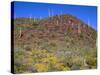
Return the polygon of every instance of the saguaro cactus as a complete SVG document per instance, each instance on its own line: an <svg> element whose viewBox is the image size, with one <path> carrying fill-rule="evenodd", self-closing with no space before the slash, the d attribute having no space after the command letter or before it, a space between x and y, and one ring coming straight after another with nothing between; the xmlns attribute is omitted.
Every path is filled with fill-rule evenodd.
<svg viewBox="0 0 100 75"><path fill-rule="evenodd" d="M48 11L48 16L51 17L51 13L49 8Z"/></svg>
<svg viewBox="0 0 100 75"><path fill-rule="evenodd" d="M80 24L81 25L79 22L78 27L78 34L81 34Z"/></svg>
<svg viewBox="0 0 100 75"><path fill-rule="evenodd" d="M19 38L21 38L22 32L21 28L20 26L19 34Z"/></svg>

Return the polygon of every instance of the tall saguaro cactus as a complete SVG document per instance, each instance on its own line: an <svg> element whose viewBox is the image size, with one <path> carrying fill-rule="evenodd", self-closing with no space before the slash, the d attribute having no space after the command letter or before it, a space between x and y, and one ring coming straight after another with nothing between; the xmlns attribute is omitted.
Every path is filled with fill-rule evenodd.
<svg viewBox="0 0 100 75"><path fill-rule="evenodd" d="M89 17L88 19L88 28L90 24L90 22Z"/></svg>
<svg viewBox="0 0 100 75"><path fill-rule="evenodd" d="M81 34L80 24L81 25L79 22L78 27L78 34Z"/></svg>
<svg viewBox="0 0 100 75"><path fill-rule="evenodd" d="M19 38L21 38L22 32L21 28L20 26L19 34Z"/></svg>
<svg viewBox="0 0 100 75"><path fill-rule="evenodd" d="M48 11L48 16L51 17L51 13L49 8Z"/></svg>
<svg viewBox="0 0 100 75"><path fill-rule="evenodd" d="M42 17L42 16L40 16L39 18L41 21Z"/></svg>
<svg viewBox="0 0 100 75"><path fill-rule="evenodd" d="M53 10L51 10L51 14L53 17L54 14Z"/></svg>
<svg viewBox="0 0 100 75"><path fill-rule="evenodd" d="M32 16L30 14L29 18L31 23Z"/></svg>
<svg viewBox="0 0 100 75"><path fill-rule="evenodd" d="M34 24L33 23L32 19L32 15L30 15L29 18L30 25Z"/></svg>

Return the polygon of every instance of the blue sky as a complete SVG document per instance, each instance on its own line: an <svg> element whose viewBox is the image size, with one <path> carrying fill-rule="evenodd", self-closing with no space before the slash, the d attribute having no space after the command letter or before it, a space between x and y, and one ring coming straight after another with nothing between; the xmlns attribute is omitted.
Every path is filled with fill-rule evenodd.
<svg viewBox="0 0 100 75"><path fill-rule="evenodd" d="M55 4L41 3L35 3L31 2L33 3L29 2L14 2L14 16L17 17L25 17L27 18L31 16L32 17L39 18L41 18L39 17L44 18L49 16L48 11L50 11L48 10L53 11L53 15L62 14L70 14L76 17L81 20L87 24L88 24L88 21L92 28L93 27L96 31L97 29L97 7L95 6L86 6L74 5L60 4Z"/></svg>

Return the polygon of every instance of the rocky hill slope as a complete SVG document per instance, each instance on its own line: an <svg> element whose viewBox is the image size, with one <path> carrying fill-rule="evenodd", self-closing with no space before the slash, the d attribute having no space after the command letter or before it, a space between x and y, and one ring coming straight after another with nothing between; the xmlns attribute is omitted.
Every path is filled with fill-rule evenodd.
<svg viewBox="0 0 100 75"><path fill-rule="evenodd" d="M16 65L20 64L20 67L24 67L26 69L24 69L20 72L25 72L28 70L32 72L42 72L49 71L70 70L89 69L96 68L97 63L96 65L97 60L96 59L97 55L96 44L97 33L96 30L95 30L88 25L83 22L77 18L71 15L67 14L62 14L64 15L57 15L50 17L42 19L38 19L32 18L33 19L27 18L16 18L14 21L14 42L15 60L15 65L17 68L15 70L15 72L19 72L18 68L20 68ZM30 58L31 63L28 67L24 66L22 66L23 62L25 64L30 63L29 61L28 63L29 58L27 57L31 57ZM38 65L42 65L47 70L40 70L40 67L39 69ZM21 56L22 56L26 59L19 59L22 57L17 57L15 56L20 55L21 51L22 51L22 53ZM51 53L51 57L53 57L52 62L48 59L51 58L45 55L49 55ZM44 58L49 61L43 62L46 60L40 60ZM48 67L47 66L51 66L50 68L46 68ZM33 61L37 59L39 60L35 61ZM44 64L47 65L45 67ZM36 56L33 55L37 54L36 55ZM42 57L41 56L41 55L44 56ZM39 58L41 57L40 59ZM26 62L27 60L27 63ZM31 67L32 66L34 67Z"/></svg>

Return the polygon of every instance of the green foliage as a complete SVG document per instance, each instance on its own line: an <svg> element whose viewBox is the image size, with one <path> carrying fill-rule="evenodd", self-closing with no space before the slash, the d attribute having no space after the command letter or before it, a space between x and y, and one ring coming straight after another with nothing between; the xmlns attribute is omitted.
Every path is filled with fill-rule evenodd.
<svg viewBox="0 0 100 75"><path fill-rule="evenodd" d="M39 63L41 64L35 64L34 66L38 72L44 72L48 71L49 68L47 64L43 64Z"/></svg>
<svg viewBox="0 0 100 75"><path fill-rule="evenodd" d="M86 63L88 64L89 68L91 68L95 66L97 66L97 59L93 57L86 57Z"/></svg>
<svg viewBox="0 0 100 75"><path fill-rule="evenodd" d="M70 68L62 62L63 63L59 62L62 61L60 59L56 57L54 53L51 53L46 50L42 50L32 49L32 52L28 51L30 52L25 51L27 52L19 51L17 51L15 57L16 61L15 62L15 72L18 73L27 72L27 71L30 67L31 66L32 68L32 65L34 70L35 68L35 71L40 72L55 71L64 71L62 70L66 71L64 70L70 70ZM25 64L26 63L28 64Z"/></svg>
<svg viewBox="0 0 100 75"><path fill-rule="evenodd" d="M94 68L94 65L96 68L97 64L97 52L95 48L91 49L91 50L87 52L86 56L85 57L87 65L88 63L89 68Z"/></svg>
<svg viewBox="0 0 100 75"><path fill-rule="evenodd" d="M35 56L36 61L37 60L35 65L34 65L38 72L45 71L59 70L68 70L70 69L66 69L69 67L66 68L66 65L65 67L63 63L60 63L60 59L59 59L52 53L50 53L46 50L32 50L32 54L34 55L33 58ZM38 63L40 64L37 64ZM40 66L39 67L39 65L40 65ZM48 67L49 67L49 68L48 69Z"/></svg>
<svg viewBox="0 0 100 75"><path fill-rule="evenodd" d="M14 59L17 59L15 60L14 61L14 69L15 73L21 73L25 71L25 67L22 62L24 59L24 51L22 50L18 51L20 50L17 50L14 52L15 56L14 54Z"/></svg>

